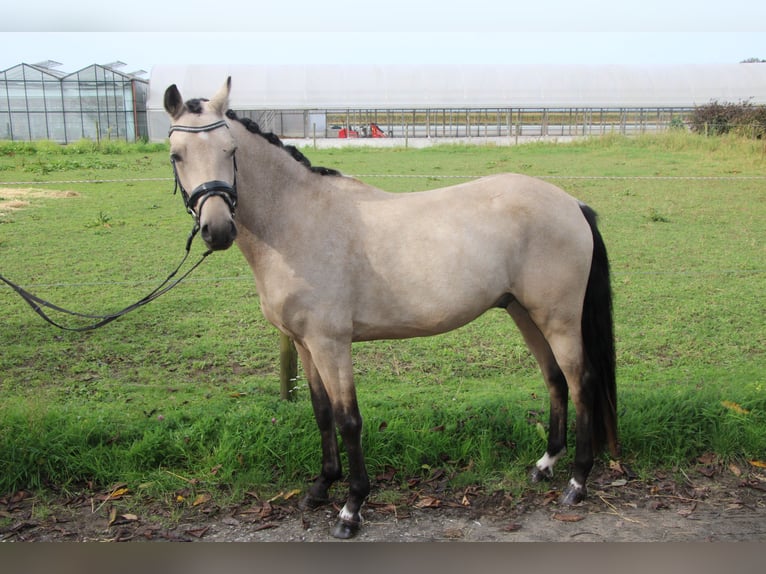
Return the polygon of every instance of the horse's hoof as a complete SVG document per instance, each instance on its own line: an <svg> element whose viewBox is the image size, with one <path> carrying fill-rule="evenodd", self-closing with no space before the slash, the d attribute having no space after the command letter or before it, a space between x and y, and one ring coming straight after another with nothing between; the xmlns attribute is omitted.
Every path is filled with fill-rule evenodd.
<svg viewBox="0 0 766 574"><path fill-rule="evenodd" d="M361 522L349 522L339 519L336 523L331 532L332 536L339 539L349 539L354 537L359 531L361 527Z"/></svg>
<svg viewBox="0 0 766 574"><path fill-rule="evenodd" d="M317 498L309 494L308 494L298 503L298 508L303 511L313 510L329 502L329 499Z"/></svg>
<svg viewBox="0 0 766 574"><path fill-rule="evenodd" d="M570 481L561 497L560 503L564 505L571 506L581 503L586 497L587 493L585 485L580 485L572 479Z"/></svg>
<svg viewBox="0 0 766 574"><path fill-rule="evenodd" d="M552 471L549 468L541 469L535 466L530 474L530 478L531 482L536 483L552 480L553 475Z"/></svg>

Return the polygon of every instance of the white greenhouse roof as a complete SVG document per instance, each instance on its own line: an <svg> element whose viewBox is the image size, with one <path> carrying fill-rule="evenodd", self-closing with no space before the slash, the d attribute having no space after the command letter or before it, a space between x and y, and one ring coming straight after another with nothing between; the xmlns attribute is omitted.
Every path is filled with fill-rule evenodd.
<svg viewBox="0 0 766 574"><path fill-rule="evenodd" d="M163 110L164 91L171 84L177 84L184 98L210 97L230 75L232 79L231 108L238 110L299 110L466 108L653 108L660 107L689 108L715 100L729 102L750 101L754 104L766 104L766 64L738 64L645 66L499 65L282 65L157 65L152 68L147 110L151 116Z"/></svg>
<svg viewBox="0 0 766 574"><path fill-rule="evenodd" d="M329 65L239 66L215 65L158 65L151 70L149 103L150 109L161 109L165 89L175 82L185 98L208 97L222 85L227 76L232 75L232 109L366 109L537 107L691 107L712 101L737 101L751 99L754 104L766 104L766 64L742 64L667 66L494 66L484 65L436 66Z"/></svg>

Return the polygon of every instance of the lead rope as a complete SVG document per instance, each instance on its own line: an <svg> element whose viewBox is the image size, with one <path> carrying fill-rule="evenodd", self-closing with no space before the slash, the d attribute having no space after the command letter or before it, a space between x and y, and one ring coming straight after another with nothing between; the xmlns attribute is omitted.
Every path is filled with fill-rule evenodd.
<svg viewBox="0 0 766 574"><path fill-rule="evenodd" d="M186 242L186 252L179 264L160 285L140 300L112 314L104 315L85 314L66 309L40 298L29 292L0 274L0 280L15 290L31 307L37 314L50 324L63 330L80 332L97 329L138 308L148 304L175 287L197 268L212 251L206 251L194 265L176 280L171 282L184 264L190 253L192 242L199 229L196 219L194 226ZM91 319L100 319L96 323L81 327L74 327L63 325L55 321L44 311L43 307L73 316Z"/></svg>
<svg viewBox="0 0 766 574"><path fill-rule="evenodd" d="M199 186L189 195L180 182L175 162L171 159L175 181L174 195L180 188L185 206L194 219L194 225L186 243L186 252L179 264L157 288L135 303L117 312L106 315L85 314L69 310L37 297L0 274L0 280L15 290L30 306L34 311L50 324L64 330L73 331L87 331L99 328L136 309L149 303L174 288L199 266L212 251L208 250L201 257L199 261L175 281L171 281L183 266L189 255L193 239L200 230L199 219L194 211L194 206L197 201L204 201L209 197L214 195L222 197L228 204L233 214L237 204L236 181L236 159L232 157L234 164L234 183L230 186L226 182L218 181L207 182ZM80 327L70 327L56 322L44 311L43 307L73 316L91 319L100 319L95 324ZM177 125L170 128L169 135L174 131L180 131L196 133L210 131L223 127L228 127L224 119L205 126L185 126Z"/></svg>

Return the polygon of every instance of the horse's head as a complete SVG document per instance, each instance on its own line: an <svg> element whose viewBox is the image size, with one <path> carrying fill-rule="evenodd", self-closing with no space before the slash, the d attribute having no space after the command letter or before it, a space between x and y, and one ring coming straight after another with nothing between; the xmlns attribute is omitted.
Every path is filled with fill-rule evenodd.
<svg viewBox="0 0 766 574"><path fill-rule="evenodd" d="M209 100L191 100L184 103L176 84L172 85L165 91L164 102L165 109L171 118L170 139L170 156L174 169L177 184L181 189L187 209L197 222L203 240L210 250L224 250L231 246L238 233L233 219L237 201L236 184L235 142L223 117L228 105L231 82L230 76L220 90Z"/></svg>

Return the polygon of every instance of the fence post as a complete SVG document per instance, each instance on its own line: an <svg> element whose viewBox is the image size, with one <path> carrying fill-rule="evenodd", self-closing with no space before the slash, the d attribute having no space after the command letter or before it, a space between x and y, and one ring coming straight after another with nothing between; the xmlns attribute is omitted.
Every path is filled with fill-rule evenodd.
<svg viewBox="0 0 766 574"><path fill-rule="evenodd" d="M291 401L296 399L296 393L294 392L295 382L297 378L297 352L291 338L280 332L280 399Z"/></svg>

